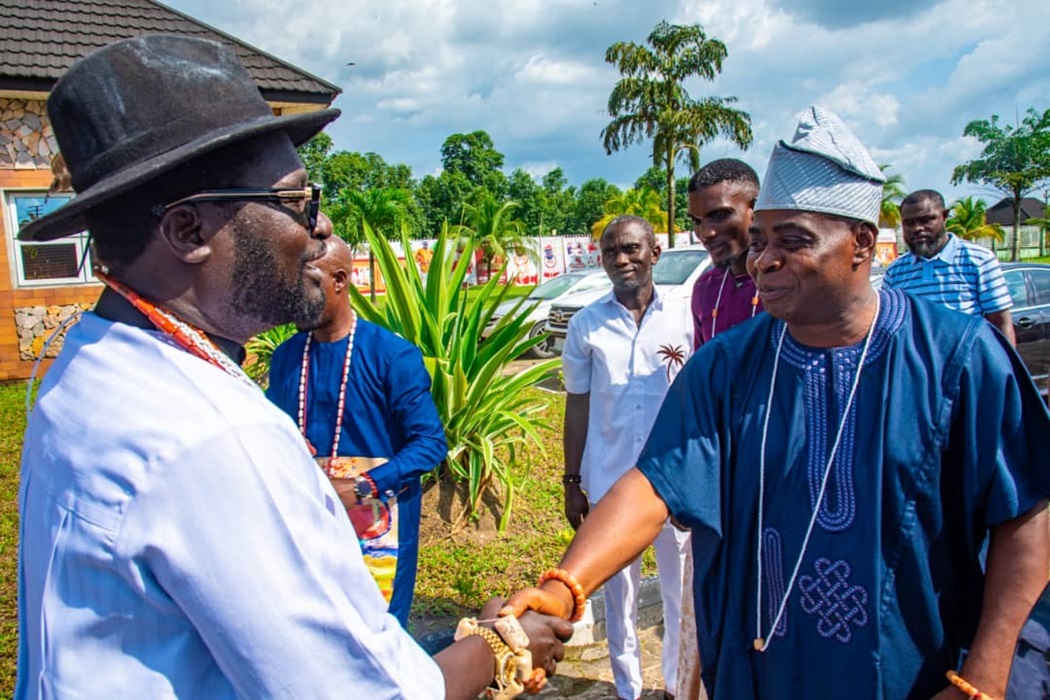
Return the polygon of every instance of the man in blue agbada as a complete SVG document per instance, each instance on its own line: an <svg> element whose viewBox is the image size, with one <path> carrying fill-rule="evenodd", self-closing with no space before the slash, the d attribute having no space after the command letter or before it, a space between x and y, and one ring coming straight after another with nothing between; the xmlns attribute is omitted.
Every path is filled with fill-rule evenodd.
<svg viewBox="0 0 1050 700"><path fill-rule="evenodd" d="M325 309L317 326L297 334L273 351L267 397L294 419L311 447L320 468L326 472L340 496L357 533L366 563L389 605L389 611L406 627L414 592L421 507L421 476L434 468L448 453L444 429L430 393L430 378L417 347L381 327L358 318L350 304L347 290L353 265L352 252L343 240L333 237L326 240L326 254L315 263L324 277Z"/></svg>
<svg viewBox="0 0 1050 700"><path fill-rule="evenodd" d="M1046 582L1050 553L1046 507L1050 484L1050 416L1010 345L988 323L890 290L874 291L869 282L883 178L869 154L836 116L814 106L805 113L792 140L775 146L755 210L748 264L768 315L720 334L696 353L672 386L638 465L621 479L579 530L560 566L588 593L651 542L668 513L693 531L696 613L704 685L713 698L966 698L947 676L1002 699L1018 631ZM558 579L515 594L508 603L514 613L530 608L563 614L572 609L572 592ZM986 571L978 558L986 534L990 538Z"/></svg>

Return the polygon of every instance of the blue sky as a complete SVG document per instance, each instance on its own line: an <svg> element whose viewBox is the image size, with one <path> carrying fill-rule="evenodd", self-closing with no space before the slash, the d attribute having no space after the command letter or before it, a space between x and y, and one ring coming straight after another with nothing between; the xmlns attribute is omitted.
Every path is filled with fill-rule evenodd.
<svg viewBox="0 0 1050 700"><path fill-rule="evenodd" d="M743 157L762 174L774 141L791 136L797 114L814 101L838 112L880 161L904 176L907 189L934 188L951 198L974 193L993 203L996 194L972 185L951 186L952 167L980 153L980 145L961 136L965 123L997 113L1009 121L1027 108L1050 108L1050 3L1045 0L974 0L853 2L841 0L319 0L304 4L276 0L167 0L170 5L343 87L336 104L345 114L327 130L339 149L377 152L390 162L408 163L417 177L440 171L439 147L449 134L485 129L506 157L506 172L521 166L538 177L559 165L573 184L597 176L627 187L648 165L648 143L606 156L598 135L608 120L605 101L619 74L603 60L606 46L621 39L641 42L658 21L701 22L707 32L727 43L729 56L716 82L689 84L693 95L734 95L752 116L756 142L746 153L721 141L704 148L702 161L725 156Z"/></svg>

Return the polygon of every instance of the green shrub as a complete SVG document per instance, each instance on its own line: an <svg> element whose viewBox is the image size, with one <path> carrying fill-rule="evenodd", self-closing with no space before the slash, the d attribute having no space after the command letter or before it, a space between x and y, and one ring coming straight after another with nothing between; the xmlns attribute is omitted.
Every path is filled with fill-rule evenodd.
<svg viewBox="0 0 1050 700"><path fill-rule="evenodd" d="M245 372L255 381L265 388L268 383L268 378L271 360L274 350L282 343L296 334L297 330L294 324L286 324L269 330L256 336L249 340L245 347L249 359L244 366Z"/></svg>
<svg viewBox="0 0 1050 700"><path fill-rule="evenodd" d="M480 336L510 287L499 284L500 273L492 276L487 284L468 293L464 281L475 247L468 241L460 252L446 224L433 248L433 255L425 283L413 263L402 264L387 241L364 224L365 233L388 292L381 310L351 285L350 300L361 317L387 328L420 347L432 379L432 394L445 428L450 449L442 471L455 481L466 484L468 498L460 520L476 519L485 494L492 492L503 501L498 528L503 533L511 515L514 493L528 474L528 457L521 457L526 470L515 473L524 443L540 444L538 415L548 404L523 390L553 376L560 361L555 359L537 364L512 375L505 374L506 364L543 340L543 336L529 339L524 313L504 315L484 340ZM406 236L403 250L411 250Z"/></svg>

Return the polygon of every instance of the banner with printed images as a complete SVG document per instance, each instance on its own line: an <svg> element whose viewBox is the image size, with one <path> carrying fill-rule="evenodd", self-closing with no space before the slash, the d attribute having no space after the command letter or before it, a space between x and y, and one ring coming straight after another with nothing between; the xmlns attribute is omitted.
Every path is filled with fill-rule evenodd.
<svg viewBox="0 0 1050 700"><path fill-rule="evenodd" d="M501 283L519 286L533 286L571 271L601 269L600 252L596 242L589 236L547 236L528 239L528 245L520 249L509 251ZM430 270L436 239L410 240L407 255L401 241L391 241L390 245L400 261L413 260L424 283ZM465 278L467 285L483 284L487 281L489 266L494 274L502 268L504 261L499 255L490 262L484 260L480 250L476 250ZM371 273L367 247L362 246L354 251L354 265L351 274L352 283L364 294L369 293ZM385 284L380 271L375 268L375 290L377 294L385 294Z"/></svg>

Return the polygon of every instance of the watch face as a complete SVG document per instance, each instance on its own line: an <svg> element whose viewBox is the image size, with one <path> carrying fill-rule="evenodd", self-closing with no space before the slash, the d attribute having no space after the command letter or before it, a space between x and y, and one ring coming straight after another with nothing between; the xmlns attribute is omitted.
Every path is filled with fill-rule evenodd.
<svg viewBox="0 0 1050 700"><path fill-rule="evenodd" d="M504 686L509 686L513 684L515 680L517 669L517 660L513 653L508 649L502 656L497 659L498 669L497 680Z"/></svg>
<svg viewBox="0 0 1050 700"><path fill-rule="evenodd" d="M372 493L372 488L369 482L362 478L357 478L355 485L355 493L361 498L371 497Z"/></svg>

